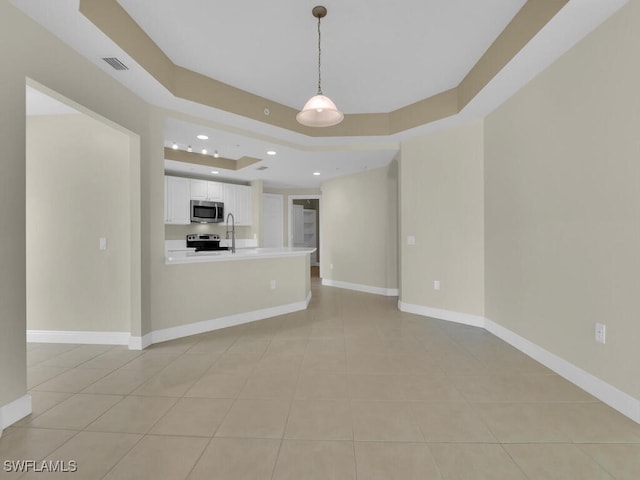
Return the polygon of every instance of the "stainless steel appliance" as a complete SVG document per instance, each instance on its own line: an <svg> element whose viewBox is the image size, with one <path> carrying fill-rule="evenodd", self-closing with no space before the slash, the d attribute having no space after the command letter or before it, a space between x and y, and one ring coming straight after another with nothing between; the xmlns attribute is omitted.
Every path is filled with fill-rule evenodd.
<svg viewBox="0 0 640 480"><path fill-rule="evenodd" d="M227 250L230 248L220 246L220 236L216 234L190 234L186 236L186 248L195 248L196 252L201 251Z"/></svg>
<svg viewBox="0 0 640 480"><path fill-rule="evenodd" d="M199 200L191 200L190 203L191 223L220 223L224 221L224 206L223 202L218 202Z"/></svg>

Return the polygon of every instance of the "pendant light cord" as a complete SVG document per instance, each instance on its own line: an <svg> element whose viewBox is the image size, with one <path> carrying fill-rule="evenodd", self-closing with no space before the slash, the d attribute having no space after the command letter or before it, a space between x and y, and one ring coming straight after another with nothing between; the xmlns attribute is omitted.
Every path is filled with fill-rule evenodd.
<svg viewBox="0 0 640 480"><path fill-rule="evenodd" d="M318 20L318 90L317 94L322 96L321 81L321 30L320 25L321 21L321 17L319 15Z"/></svg>
<svg viewBox="0 0 640 480"><path fill-rule="evenodd" d="M339 124L344 118L344 114L338 110L333 101L322 94L321 77L321 19L327 15L327 10L324 6L318 5L312 9L312 15L318 19L317 29L318 37L318 89L317 94L309 99L305 104L303 108L296 116L297 121L302 125L309 127L330 127Z"/></svg>

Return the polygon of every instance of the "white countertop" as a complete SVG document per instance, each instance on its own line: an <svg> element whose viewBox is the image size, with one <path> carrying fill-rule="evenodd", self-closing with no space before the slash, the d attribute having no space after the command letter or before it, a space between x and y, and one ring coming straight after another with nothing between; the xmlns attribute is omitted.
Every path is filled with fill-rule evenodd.
<svg viewBox="0 0 640 480"><path fill-rule="evenodd" d="M314 248L303 248L286 247L282 248L237 248L235 254L227 250L215 251L206 251L196 252L192 249L188 250L186 249L166 250L165 264L203 263L206 262L246 260L283 257L300 256L313 253L316 249Z"/></svg>

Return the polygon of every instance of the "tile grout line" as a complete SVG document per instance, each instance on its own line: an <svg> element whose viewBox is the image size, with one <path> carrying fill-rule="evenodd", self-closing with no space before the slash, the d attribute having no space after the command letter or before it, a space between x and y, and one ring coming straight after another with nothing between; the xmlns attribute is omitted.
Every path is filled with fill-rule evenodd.
<svg viewBox="0 0 640 480"><path fill-rule="evenodd" d="M301 364L296 375L296 383L294 387L290 401L289 409L287 415L284 425L279 447L273 466L270 479L273 480L280 455L282 451L283 444L285 440L285 437L289 420L295 399L295 394L297 390L300 378L300 372L302 368L302 364ZM307 341L305 348L305 353L303 357L303 362L309 347L309 338Z"/></svg>

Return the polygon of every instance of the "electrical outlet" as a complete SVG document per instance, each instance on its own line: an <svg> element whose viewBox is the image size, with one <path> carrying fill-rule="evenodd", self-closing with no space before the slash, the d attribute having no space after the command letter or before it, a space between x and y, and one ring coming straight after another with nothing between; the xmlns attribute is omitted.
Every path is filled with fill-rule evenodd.
<svg viewBox="0 0 640 480"><path fill-rule="evenodd" d="M107 250L108 245L108 241L106 237L100 237L99 240L99 249L102 250Z"/></svg>
<svg viewBox="0 0 640 480"><path fill-rule="evenodd" d="M270 288L273 290L277 289L276 288L276 280L271 280L270 283Z"/></svg>
<svg viewBox="0 0 640 480"><path fill-rule="evenodd" d="M595 328L595 341L598 343L605 344L606 338L606 327L604 324L600 323L596 323Z"/></svg>
<svg viewBox="0 0 640 480"><path fill-rule="evenodd" d="M440 281L438 280L434 280L433 285L433 287L435 291L439 291L441 286Z"/></svg>
<svg viewBox="0 0 640 480"><path fill-rule="evenodd" d="M409 245L411 246L416 244L416 237L413 235L408 235L407 238L407 245Z"/></svg>
<svg viewBox="0 0 640 480"><path fill-rule="evenodd" d="M330 266L330 270L333 270L334 266L331 262Z"/></svg>

